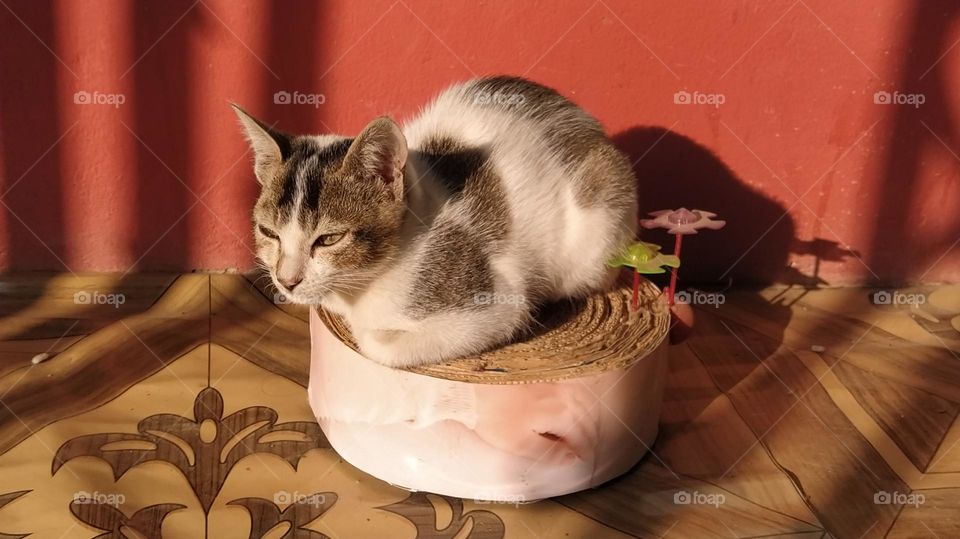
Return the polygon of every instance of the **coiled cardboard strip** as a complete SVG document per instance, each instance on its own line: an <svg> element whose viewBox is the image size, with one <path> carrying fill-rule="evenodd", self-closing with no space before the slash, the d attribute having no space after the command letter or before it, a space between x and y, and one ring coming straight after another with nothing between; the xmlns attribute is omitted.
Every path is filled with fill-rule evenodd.
<svg viewBox="0 0 960 539"><path fill-rule="evenodd" d="M640 289L640 308L634 312L629 306L633 291L627 286L604 293L598 293L583 299L548 305L542 308L536 327L526 335L511 343L476 356L446 361L438 364L404 369L410 372L441 379L484 384L526 384L556 381L602 373L627 367L657 348L669 332L670 316L665 304L660 299L660 289L643 279ZM319 309L320 319L335 336L348 346L359 352L347 326L341 317Z"/></svg>

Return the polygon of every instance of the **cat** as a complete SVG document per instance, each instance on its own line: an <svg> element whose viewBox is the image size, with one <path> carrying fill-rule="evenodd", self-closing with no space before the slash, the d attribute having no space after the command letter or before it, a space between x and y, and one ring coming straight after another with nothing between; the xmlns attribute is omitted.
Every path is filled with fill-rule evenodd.
<svg viewBox="0 0 960 539"><path fill-rule="evenodd" d="M506 343L530 327L537 308L546 302L582 296L611 287L617 272L605 264L635 237L637 205L636 182L630 163L613 145L594 118L550 88L520 78L494 76L452 85L402 128L388 116L374 119L354 138L336 135L294 136L275 129L233 105L253 150L255 175L262 189L253 212L256 252L278 290L294 302L319 306L345 318L364 357L391 367L403 368L472 355Z"/></svg>

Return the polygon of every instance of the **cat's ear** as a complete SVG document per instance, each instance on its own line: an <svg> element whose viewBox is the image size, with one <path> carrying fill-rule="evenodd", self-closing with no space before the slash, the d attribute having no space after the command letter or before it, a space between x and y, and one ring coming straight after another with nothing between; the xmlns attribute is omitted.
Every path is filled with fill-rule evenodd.
<svg viewBox="0 0 960 539"><path fill-rule="evenodd" d="M273 178L276 171L285 159L290 156L291 142L291 137L266 125L252 116L235 104L230 104L238 117L253 151L255 159L255 173L259 183L263 184Z"/></svg>
<svg viewBox="0 0 960 539"><path fill-rule="evenodd" d="M408 153L406 140L399 126L391 118L383 116L371 121L354 140L344 160L344 168L371 179L376 179L389 187L394 194L403 197L403 168L406 163Z"/></svg>

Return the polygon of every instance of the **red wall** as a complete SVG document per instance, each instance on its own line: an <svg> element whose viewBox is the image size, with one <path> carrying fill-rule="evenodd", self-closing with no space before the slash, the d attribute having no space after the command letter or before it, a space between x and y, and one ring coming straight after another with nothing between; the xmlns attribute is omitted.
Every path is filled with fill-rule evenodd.
<svg viewBox="0 0 960 539"><path fill-rule="evenodd" d="M0 19L0 269L91 270L214 269L251 267L249 211L256 191L246 148L227 102L234 101L285 130L353 133L381 112L405 119L445 85L481 74L520 74L557 88L597 116L636 164L643 210L683 205L712 209L731 222L726 230L694 236L685 245L684 276L691 280L810 282L815 277L831 283L959 280L960 274L960 44L960 2L887 0L856 3L819 0L642 2L613 0L575 2L493 1L246 2L221 0L108 1L6 0ZM325 95L322 106L273 104L273 93L282 90ZM124 94L119 106L74 103L76 91ZM924 94L922 106L875 104L874 93ZM677 91L724 96L720 106L674 103ZM644 238L668 244L669 237L654 231Z"/></svg>

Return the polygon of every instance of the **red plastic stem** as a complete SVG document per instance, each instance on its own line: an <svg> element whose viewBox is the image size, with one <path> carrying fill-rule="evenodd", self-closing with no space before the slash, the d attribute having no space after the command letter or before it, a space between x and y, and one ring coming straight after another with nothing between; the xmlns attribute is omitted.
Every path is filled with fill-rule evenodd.
<svg viewBox="0 0 960 539"><path fill-rule="evenodd" d="M677 282L678 268L672 268L668 294L669 305L671 306L675 305L675 300L674 296ZM676 234L674 255L678 257L680 256L682 240L683 234Z"/></svg>
<svg viewBox="0 0 960 539"><path fill-rule="evenodd" d="M634 268L633 277L633 293L631 302L631 306L634 311L638 310L639 306L639 297L640 275L639 271Z"/></svg>

